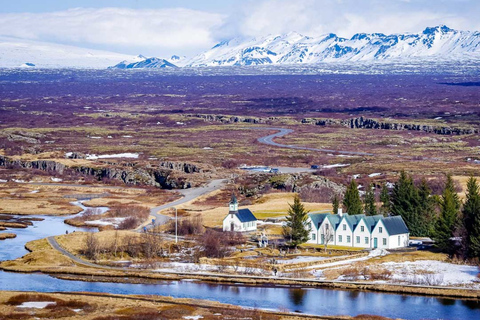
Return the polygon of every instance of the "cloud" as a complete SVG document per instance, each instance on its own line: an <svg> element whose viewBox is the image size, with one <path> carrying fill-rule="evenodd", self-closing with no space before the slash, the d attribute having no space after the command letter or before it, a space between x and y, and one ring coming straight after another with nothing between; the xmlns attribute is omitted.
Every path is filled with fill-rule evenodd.
<svg viewBox="0 0 480 320"><path fill-rule="evenodd" d="M219 13L183 8L157 9L105 8L78 8L61 11L41 13L16 13L0 14L0 35L88 47L134 54L142 53L147 55L166 56L173 54L183 54L191 56L211 47L217 42L235 37L258 37L270 34L278 34L296 31L306 35L316 36L327 33L335 33L340 36L349 37L358 32L381 32L386 34L423 31L424 27L445 24L453 28L465 30L480 30L480 1L476 0L246 0L239 1L230 9L230 13Z"/></svg>
<svg viewBox="0 0 480 320"><path fill-rule="evenodd" d="M230 17L218 31L216 35L220 38L227 38L233 36L241 36L250 37L271 34L277 34L295 31L308 35L318 35L326 33L336 33L341 36L348 37L360 32L381 32L386 34L422 31L425 27L445 24L451 27L466 30L480 30L480 23L478 17L480 13L480 1L474 0L298 0L294 1L286 0L272 0L256 1L250 0L239 14Z"/></svg>
<svg viewBox="0 0 480 320"><path fill-rule="evenodd" d="M172 52L198 50L209 46L215 41L212 37L211 29L218 27L223 22L224 17L218 14L180 8L172 9L140 10L121 8L104 8L100 9L82 8L76 8L63 11L44 13L30 13L0 14L0 35L10 36L28 39L74 44L88 44L96 46L114 48L148 48L152 51L156 50Z"/></svg>

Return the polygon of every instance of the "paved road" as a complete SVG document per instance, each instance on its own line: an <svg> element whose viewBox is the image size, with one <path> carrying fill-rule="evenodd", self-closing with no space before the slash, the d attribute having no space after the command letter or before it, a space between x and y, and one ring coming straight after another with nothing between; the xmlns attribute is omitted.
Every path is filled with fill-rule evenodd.
<svg viewBox="0 0 480 320"><path fill-rule="evenodd" d="M279 132L266 136L257 139L260 143L278 147L293 149L314 151L330 153L338 154L368 156L372 156L375 154L361 152L345 151L329 149L322 149L299 146L293 145L287 145L278 143L273 141L274 138L283 137L295 131L291 129L279 128L249 128L256 130L278 130Z"/></svg>
<svg viewBox="0 0 480 320"><path fill-rule="evenodd" d="M47 240L52 247L64 255L68 257L74 261L80 264L88 266L97 268L100 267L105 268L109 268L110 270L110 267L105 266L101 266L84 260L72 254L66 250L61 247L55 239L54 236L49 236L51 237L47 237Z"/></svg>
<svg viewBox="0 0 480 320"><path fill-rule="evenodd" d="M205 186L200 187L196 188L192 188L179 190L174 190L180 192L183 196L182 198L172 202L159 206L155 207L150 210L150 215L155 216L155 225L160 225L164 224L170 220L171 218L168 216L157 213L160 211L171 208L190 201L200 196L221 188L225 184L227 180L223 179L220 179L212 181Z"/></svg>

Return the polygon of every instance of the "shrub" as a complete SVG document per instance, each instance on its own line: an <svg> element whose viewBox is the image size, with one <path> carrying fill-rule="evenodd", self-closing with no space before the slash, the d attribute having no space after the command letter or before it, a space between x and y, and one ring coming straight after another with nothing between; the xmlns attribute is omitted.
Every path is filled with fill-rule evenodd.
<svg viewBox="0 0 480 320"><path fill-rule="evenodd" d="M210 229L209 228L203 236L202 241L204 249L204 252L207 257L214 258L221 258L225 257L230 254L230 250L227 244L226 237L225 233L215 231Z"/></svg>
<svg viewBox="0 0 480 320"><path fill-rule="evenodd" d="M117 229L121 230L125 230L134 229L141 224L141 220L140 222L137 217L129 217L125 219L118 225Z"/></svg>

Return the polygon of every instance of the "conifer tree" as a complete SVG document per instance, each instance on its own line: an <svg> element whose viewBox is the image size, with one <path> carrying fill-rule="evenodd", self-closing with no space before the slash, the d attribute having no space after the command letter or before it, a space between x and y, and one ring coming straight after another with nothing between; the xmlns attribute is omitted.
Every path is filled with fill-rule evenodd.
<svg viewBox="0 0 480 320"><path fill-rule="evenodd" d="M440 215L436 223L434 234L435 245L444 252L452 253L453 248L450 239L454 236L454 232L458 221L458 215L461 203L455 190L453 180L450 174L448 175L445 187L441 199L441 210Z"/></svg>
<svg viewBox="0 0 480 320"><path fill-rule="evenodd" d="M370 216L378 214L377 213L376 203L375 194L375 186L372 182L367 188L365 195L364 202L365 214Z"/></svg>
<svg viewBox="0 0 480 320"><path fill-rule="evenodd" d="M308 217L308 211L305 210L304 205L300 201L300 197L296 194L294 198L294 203L289 205L288 214L286 218L286 224L283 228L283 234L286 239L290 241L291 245L297 247L299 244L304 243L309 240L309 233L311 229L310 225L307 223Z"/></svg>
<svg viewBox="0 0 480 320"><path fill-rule="evenodd" d="M333 214L338 214L338 210L340 205L340 198L338 194L336 193L335 193L332 198L332 202Z"/></svg>
<svg viewBox="0 0 480 320"><path fill-rule="evenodd" d="M403 171L402 171L399 179L394 186L391 197L391 211L393 215L400 215L405 222L412 236L425 236L420 222L418 213L420 205L418 191L414 185L412 178Z"/></svg>
<svg viewBox="0 0 480 320"><path fill-rule="evenodd" d="M381 213L385 216L387 216L390 212L391 205L390 204L390 196L389 191L385 182L382 186L382 187L380 195L380 200L382 203L380 210Z"/></svg>
<svg viewBox="0 0 480 320"><path fill-rule="evenodd" d="M418 188L419 202L419 221L421 230L421 234L426 235L432 235L434 230L435 224L435 200L431 194L431 190L425 178L423 178Z"/></svg>
<svg viewBox="0 0 480 320"><path fill-rule="evenodd" d="M347 213L351 215L361 214L363 213L362 202L359 194L358 187L355 180L353 178L347 188L343 201L343 205Z"/></svg>
<svg viewBox="0 0 480 320"><path fill-rule="evenodd" d="M467 253L468 257L473 258L480 258L480 189L477 180L471 176L467 183L466 199L465 203L463 207L463 220L465 231L465 239L463 239L464 244L467 249Z"/></svg>

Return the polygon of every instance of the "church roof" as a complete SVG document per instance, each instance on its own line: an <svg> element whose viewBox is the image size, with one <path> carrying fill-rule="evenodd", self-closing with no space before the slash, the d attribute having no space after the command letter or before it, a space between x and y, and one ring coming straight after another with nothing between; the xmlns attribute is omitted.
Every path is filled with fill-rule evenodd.
<svg viewBox="0 0 480 320"><path fill-rule="evenodd" d="M234 193L232 192L230 203L231 204L238 204L237 198L236 197Z"/></svg>
<svg viewBox="0 0 480 320"><path fill-rule="evenodd" d="M243 222L247 222L256 221L257 219L249 209L240 209L235 213L239 220L243 223Z"/></svg>

